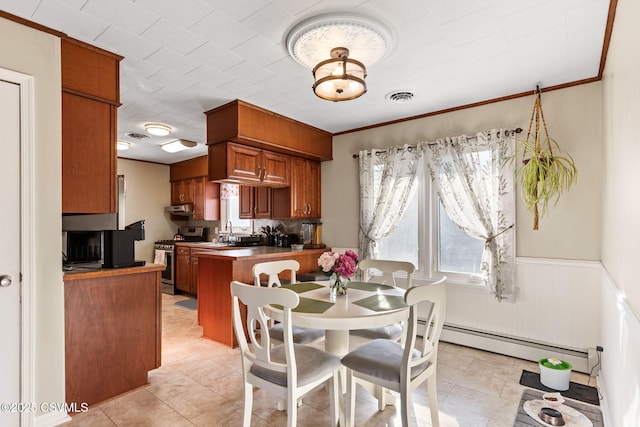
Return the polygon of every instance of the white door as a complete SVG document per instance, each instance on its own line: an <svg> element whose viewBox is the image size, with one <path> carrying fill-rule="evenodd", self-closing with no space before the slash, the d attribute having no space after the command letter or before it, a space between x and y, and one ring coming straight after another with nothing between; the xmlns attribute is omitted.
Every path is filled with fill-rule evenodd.
<svg viewBox="0 0 640 427"><path fill-rule="evenodd" d="M2 197L2 206L0 213L0 290L0 402L3 406L0 410L0 426L18 426L20 422L19 405L20 399L20 320L21 311L20 296L20 247L21 243L20 234L20 91L19 85L0 80L0 147L2 154L2 172L0 178L0 193ZM7 404L15 406L7 408Z"/></svg>

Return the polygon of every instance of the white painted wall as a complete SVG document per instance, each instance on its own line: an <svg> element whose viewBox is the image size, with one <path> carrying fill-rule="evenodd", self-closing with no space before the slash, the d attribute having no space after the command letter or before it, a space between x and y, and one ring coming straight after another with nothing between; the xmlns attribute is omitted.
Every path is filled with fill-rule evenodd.
<svg viewBox="0 0 640 427"><path fill-rule="evenodd" d="M36 258L36 274L33 281L36 310L34 329L37 345L35 351L35 370L31 386L35 391L34 402L65 402L64 322L64 300L60 253L61 243L61 88L60 61L60 38L0 18L0 67L34 76L35 110L35 153L34 178L36 199L33 203L35 220L34 236L38 244L32 256ZM66 418L66 414L38 414L37 419L48 419L39 424L60 422Z"/></svg>
<svg viewBox="0 0 640 427"><path fill-rule="evenodd" d="M640 194L637 187L640 182L640 146L638 140L640 109L640 87L637 80L640 75L640 32L637 23L640 18L640 3L635 0L619 0L603 81L603 141L602 160L604 173L603 179L602 263L604 267L602 300L603 308L602 344L604 348L602 374L600 381L605 391L609 410L607 421L610 426L636 426L640 417L640 317L640 287L637 279L640 235Z"/></svg>
<svg viewBox="0 0 640 427"><path fill-rule="evenodd" d="M517 256L585 260L600 260L601 200L601 83L593 83L542 94L542 103L550 135L574 157L579 171L578 183L562 196L556 207L550 207L548 215L542 218L539 231L532 231L532 217L519 199L517 207ZM359 199L358 180L358 163L351 155L362 149L381 148L392 145L413 144L421 140L433 141L437 138L463 134L471 135L480 130L502 127L508 129L519 127L527 130L534 100L531 96L409 121L333 137L333 161L322 163L322 211L324 243L330 246L352 247L358 244ZM388 108L403 108L391 104Z"/></svg>
<svg viewBox="0 0 640 427"><path fill-rule="evenodd" d="M170 182L170 166L161 164L118 158L118 173L125 176L126 189L125 208L125 225L140 220L145 220L145 240L135 242L135 260L143 260L153 263L154 241L173 238L177 230L175 223L171 221L168 213L164 212L164 207L171 205Z"/></svg>

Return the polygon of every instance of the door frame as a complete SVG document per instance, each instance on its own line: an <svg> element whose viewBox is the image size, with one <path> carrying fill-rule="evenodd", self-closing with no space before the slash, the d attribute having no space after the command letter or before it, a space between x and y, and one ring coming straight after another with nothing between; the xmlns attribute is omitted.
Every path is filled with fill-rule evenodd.
<svg viewBox="0 0 640 427"><path fill-rule="evenodd" d="M20 402L36 402L35 389L35 317L35 309L34 286L36 275L36 263L33 254L36 246L35 241L35 150L35 121L34 80L33 76L5 69L0 67L0 79L12 83L19 85L20 107L20 219L20 238L21 242L20 265L21 276L19 281L21 302L20 327ZM34 424L35 413L31 412L21 413L21 425L30 426Z"/></svg>

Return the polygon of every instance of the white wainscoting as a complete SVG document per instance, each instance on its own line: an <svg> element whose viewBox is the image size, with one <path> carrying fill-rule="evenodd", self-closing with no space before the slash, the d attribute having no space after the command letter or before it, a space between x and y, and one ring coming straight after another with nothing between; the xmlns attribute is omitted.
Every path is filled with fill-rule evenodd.
<svg viewBox="0 0 640 427"><path fill-rule="evenodd" d="M618 289L605 269L601 267L601 279L602 327L601 344L604 350L602 354L602 367L598 380L601 393L604 397L601 401L605 425L610 426L640 426L640 320L628 305L624 296Z"/></svg>
<svg viewBox="0 0 640 427"><path fill-rule="evenodd" d="M499 302L484 290L454 283L449 285L446 322L451 328L443 332L442 340L484 349L534 361L541 358L559 355L573 364L576 371L588 372L586 350L602 344L600 331L601 319L601 266L600 262L531 258L517 258L516 263L516 281L518 292L515 302ZM461 328L472 333L460 332Z"/></svg>

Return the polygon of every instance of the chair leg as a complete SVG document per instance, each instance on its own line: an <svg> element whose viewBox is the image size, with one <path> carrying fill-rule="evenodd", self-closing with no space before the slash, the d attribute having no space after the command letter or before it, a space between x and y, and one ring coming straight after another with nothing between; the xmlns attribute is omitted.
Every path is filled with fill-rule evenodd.
<svg viewBox="0 0 640 427"><path fill-rule="evenodd" d="M297 398L292 398L291 394L287 400L287 427L297 427Z"/></svg>
<svg viewBox="0 0 640 427"><path fill-rule="evenodd" d="M253 386L248 383L244 383L244 402L243 419L242 423L243 427L250 427L251 421L252 408L253 394Z"/></svg>
<svg viewBox="0 0 640 427"><path fill-rule="evenodd" d="M339 386L338 371L336 371L329 381L329 392L330 404L331 426L336 427L339 421L339 395L340 397Z"/></svg>
<svg viewBox="0 0 640 427"><path fill-rule="evenodd" d="M353 371L347 367L346 374L346 389L347 399L346 397L345 420L345 425L348 427L353 427L355 424L355 396L356 388L355 379L353 375Z"/></svg>
<svg viewBox="0 0 640 427"><path fill-rule="evenodd" d="M436 380L436 376L435 371L427 380L428 393L428 397L431 416L432 423L432 427L439 427L439 414L437 398Z"/></svg>
<svg viewBox="0 0 640 427"><path fill-rule="evenodd" d="M410 417L409 416L412 407L410 397L411 392L409 382L404 383L406 384L401 384L400 389L401 413L401 419L403 427L409 427L410 423L409 422Z"/></svg>
<svg viewBox="0 0 640 427"><path fill-rule="evenodd" d="M374 395L378 401L378 410L380 411L384 411L386 407L387 402L386 401L386 395L387 393L385 388L381 386L377 385L374 385Z"/></svg>

